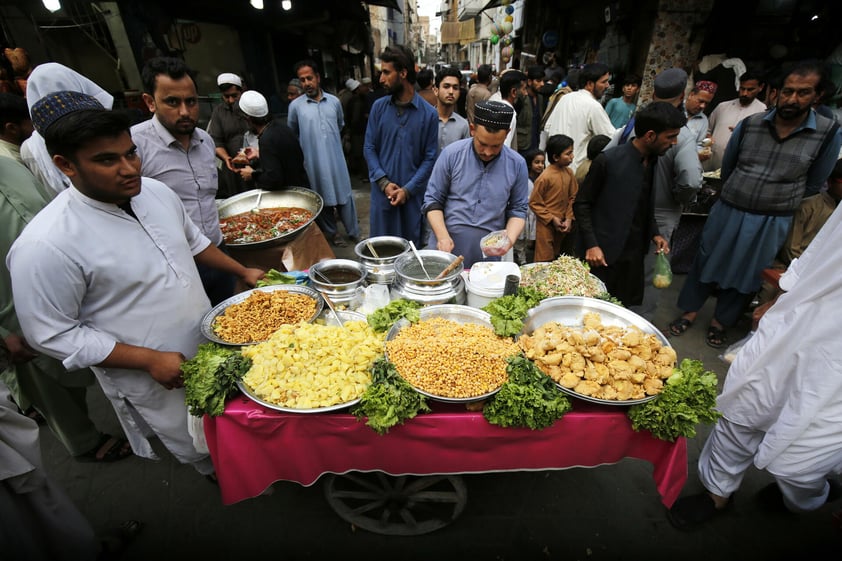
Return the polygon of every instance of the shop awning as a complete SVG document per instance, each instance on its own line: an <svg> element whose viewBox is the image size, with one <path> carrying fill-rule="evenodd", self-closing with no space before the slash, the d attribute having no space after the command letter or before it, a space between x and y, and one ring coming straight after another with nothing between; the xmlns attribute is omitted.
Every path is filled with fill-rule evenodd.
<svg viewBox="0 0 842 561"><path fill-rule="evenodd" d="M366 4L380 6L395 9L402 13L401 9L398 4L397 0L363 0Z"/></svg>

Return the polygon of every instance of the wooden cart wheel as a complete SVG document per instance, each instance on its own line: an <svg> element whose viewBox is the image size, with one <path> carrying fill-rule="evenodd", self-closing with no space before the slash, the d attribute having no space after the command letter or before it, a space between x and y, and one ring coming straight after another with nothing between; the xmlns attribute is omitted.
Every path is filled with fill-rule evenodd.
<svg viewBox="0 0 842 561"><path fill-rule="evenodd" d="M452 475L416 476L392 476L379 472L368 473L354 472L342 476L328 475L325 481L325 495L329 504L340 517L358 527L374 533L388 535L421 535L437 530L449 524L461 514L467 502L467 489L461 477Z"/></svg>

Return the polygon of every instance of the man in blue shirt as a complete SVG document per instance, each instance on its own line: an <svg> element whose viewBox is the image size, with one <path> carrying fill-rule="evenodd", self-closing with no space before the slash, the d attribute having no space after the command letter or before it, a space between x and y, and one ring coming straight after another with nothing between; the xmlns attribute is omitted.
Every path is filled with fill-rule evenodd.
<svg viewBox="0 0 842 561"><path fill-rule="evenodd" d="M403 45L392 45L381 54L381 69L380 82L391 94L378 100L372 105L365 137L364 152L371 182L370 229L371 236L394 235L421 244L422 219L421 208L425 189L438 152L438 115L436 110L415 92L413 84L415 77L415 62L412 53Z"/></svg>
<svg viewBox="0 0 842 561"><path fill-rule="evenodd" d="M496 101L484 101L476 104L471 132L473 138L454 142L444 149L436 163L425 195L423 209L432 230L428 245L437 249L464 256L464 264L468 267L489 257L496 260L511 249L524 227L528 201L528 176L525 160L515 151L504 144L514 112L512 106ZM505 229L508 240L507 247L488 249L485 256L480 246L480 239L490 232Z"/></svg>

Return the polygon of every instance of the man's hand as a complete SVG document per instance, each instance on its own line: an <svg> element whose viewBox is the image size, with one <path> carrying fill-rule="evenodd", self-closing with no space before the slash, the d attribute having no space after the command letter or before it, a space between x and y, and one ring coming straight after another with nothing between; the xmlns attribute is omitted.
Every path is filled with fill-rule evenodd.
<svg viewBox="0 0 842 561"><path fill-rule="evenodd" d="M146 369L154 380L163 386L167 389L182 388L184 382L180 367L181 363L187 360L182 353L174 352L154 351L151 355L153 358L147 365Z"/></svg>
<svg viewBox="0 0 842 561"><path fill-rule="evenodd" d="M259 159L259 148L248 146L243 149L243 154L250 160Z"/></svg>
<svg viewBox="0 0 842 561"><path fill-rule="evenodd" d="M444 238L437 241L437 249L444 252L451 253L455 246L454 241L450 238Z"/></svg>
<svg viewBox="0 0 842 561"><path fill-rule="evenodd" d="M603 252L599 246L594 246L586 250L585 259L592 267L598 267L607 266Z"/></svg>
<svg viewBox="0 0 842 561"><path fill-rule="evenodd" d="M669 254L670 251L669 244L666 239L659 235L653 236L653 241L656 246L656 253L662 253Z"/></svg>
<svg viewBox="0 0 842 561"><path fill-rule="evenodd" d="M5 345L10 353L10 359L13 364L19 364L26 363L39 355L30 347L22 336L15 334L9 334L4 340Z"/></svg>
<svg viewBox="0 0 842 561"><path fill-rule="evenodd" d="M408 192L403 188L394 183L390 183L385 187L384 193L389 200L392 206L399 206L405 204L408 198Z"/></svg>
<svg viewBox="0 0 842 561"><path fill-rule="evenodd" d="M491 257L499 257L505 255L513 246L514 244L508 236L507 238L508 243L503 247L483 247L481 251L485 255Z"/></svg>
<svg viewBox="0 0 842 561"><path fill-rule="evenodd" d="M239 174L242 179L247 182L252 180L252 176L254 171L251 166L245 166L245 167L238 169L233 170Z"/></svg>
<svg viewBox="0 0 842 561"><path fill-rule="evenodd" d="M566 233L570 232L572 227L572 220L570 219L564 219L566 220L562 221L562 225L560 229L561 232Z"/></svg>
<svg viewBox="0 0 842 561"><path fill-rule="evenodd" d="M250 287L254 287L256 285L257 281L264 277L266 273L263 270L255 268L246 268L243 273L240 277L242 281Z"/></svg>
<svg viewBox="0 0 842 561"><path fill-rule="evenodd" d="M552 224L557 230L562 231L564 221L559 217L557 216L553 216L552 219Z"/></svg>
<svg viewBox="0 0 842 561"><path fill-rule="evenodd" d="M231 172L238 173L239 170L233 166L231 157L227 157L223 160L226 166Z"/></svg>

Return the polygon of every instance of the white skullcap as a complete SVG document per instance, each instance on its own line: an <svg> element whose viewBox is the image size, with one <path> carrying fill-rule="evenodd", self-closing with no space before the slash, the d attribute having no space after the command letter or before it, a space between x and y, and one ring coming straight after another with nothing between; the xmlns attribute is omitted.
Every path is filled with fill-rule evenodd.
<svg viewBox="0 0 842 561"><path fill-rule="evenodd" d="M349 78L345 83L346 88L349 90L353 92L355 90L360 86L360 82L352 78Z"/></svg>
<svg viewBox="0 0 842 561"><path fill-rule="evenodd" d="M265 117L269 113L267 101L263 95L254 90L250 90L243 93L239 100L239 104L240 108L246 115L257 118Z"/></svg>
<svg viewBox="0 0 842 561"><path fill-rule="evenodd" d="M242 88L242 79L238 75L231 73L221 73L217 78L217 85L220 86L224 84L232 84Z"/></svg>

